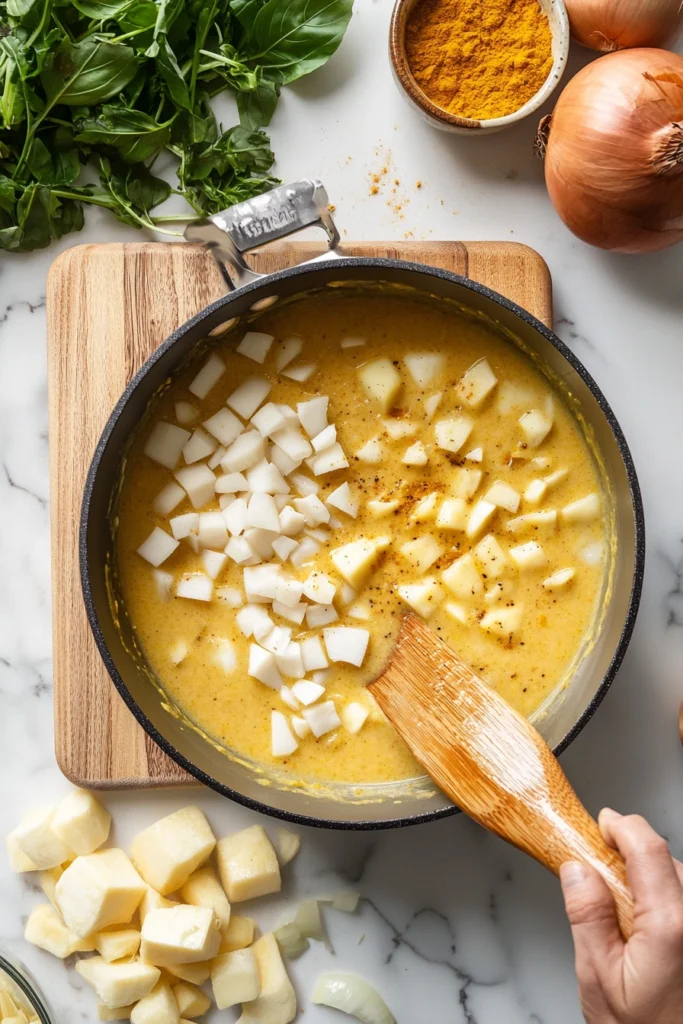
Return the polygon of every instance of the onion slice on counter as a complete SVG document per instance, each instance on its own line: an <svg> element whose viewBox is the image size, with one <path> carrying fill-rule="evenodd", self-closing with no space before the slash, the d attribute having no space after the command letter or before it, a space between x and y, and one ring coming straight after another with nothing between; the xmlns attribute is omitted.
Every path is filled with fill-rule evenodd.
<svg viewBox="0 0 683 1024"><path fill-rule="evenodd" d="M384 1001L375 988L363 979L355 975L338 972L331 972L321 976L316 983L312 996L312 1003L330 1007L355 1017L364 1024L396 1024L395 1019Z"/></svg>

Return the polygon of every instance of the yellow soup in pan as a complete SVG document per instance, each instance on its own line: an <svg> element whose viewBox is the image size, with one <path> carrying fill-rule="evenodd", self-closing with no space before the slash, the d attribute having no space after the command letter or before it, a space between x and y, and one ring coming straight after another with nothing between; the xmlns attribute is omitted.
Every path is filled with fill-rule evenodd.
<svg viewBox="0 0 683 1024"><path fill-rule="evenodd" d="M294 781L376 783L419 778L423 773L365 689L390 655L404 611L413 609L519 711L530 717L564 684L590 638L604 586L609 523L597 467L579 424L563 399L525 353L490 327L449 306L401 292L328 290L273 307L247 325L239 325L183 371L157 399L128 455L117 514L117 586L138 643L164 691L187 718L229 752L279 770Z"/></svg>

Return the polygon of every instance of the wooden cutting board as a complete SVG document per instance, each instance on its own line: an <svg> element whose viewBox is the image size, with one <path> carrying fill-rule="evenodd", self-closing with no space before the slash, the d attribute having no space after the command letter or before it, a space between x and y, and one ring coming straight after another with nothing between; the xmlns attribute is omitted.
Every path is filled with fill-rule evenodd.
<svg viewBox="0 0 683 1024"><path fill-rule="evenodd" d="M202 247L184 244L130 243L75 246L58 257L51 268L47 289L51 516L52 547L55 750L60 769L73 783L90 788L139 788L190 784L193 780L173 763L140 728L120 698L101 661L90 631L82 601L78 559L78 533L82 492L91 456L102 428L127 382L170 332L224 292L223 280L209 253ZM526 308L545 324L551 325L551 283L547 266L535 251L514 242L429 242L365 243L343 245L344 254L402 259L438 266L485 284ZM255 269L266 273L318 255L323 247L313 243L281 242L251 257Z"/></svg>

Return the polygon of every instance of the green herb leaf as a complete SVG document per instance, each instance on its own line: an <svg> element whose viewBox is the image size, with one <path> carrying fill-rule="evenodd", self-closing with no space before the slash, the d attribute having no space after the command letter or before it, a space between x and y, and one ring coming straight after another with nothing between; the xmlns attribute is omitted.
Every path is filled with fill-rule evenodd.
<svg viewBox="0 0 683 1024"><path fill-rule="evenodd" d="M74 144L73 130L61 125L56 130L41 137L34 138L26 160L29 169L38 183L46 185L55 185L72 184L77 178L81 169L78 149Z"/></svg>
<svg viewBox="0 0 683 1024"><path fill-rule="evenodd" d="M262 79L253 91L240 91L237 95L237 104L241 125L246 128L253 129L269 125L276 107L280 89L278 84L267 79Z"/></svg>
<svg viewBox="0 0 683 1024"><path fill-rule="evenodd" d="M49 107L59 104L88 106L99 103L116 95L131 81L137 70L137 60L133 49L123 44L114 44L91 38L87 38L77 44L65 39L53 53L47 62L41 76Z"/></svg>
<svg viewBox="0 0 683 1024"><path fill-rule="evenodd" d="M119 14L122 10L130 5L130 0L71 0L75 8L84 15L90 19L102 21L116 19Z"/></svg>
<svg viewBox="0 0 683 1024"><path fill-rule="evenodd" d="M354 0L290 0L286 3L281 0L270 0L257 12L247 39L247 57L269 71L269 77L276 77L283 85L313 71L325 62L339 46L351 16Z"/></svg>
<svg viewBox="0 0 683 1024"><path fill-rule="evenodd" d="M106 145L115 148L126 163L137 163L143 161L156 154L166 146L170 138L173 118L164 123L160 123L146 113L123 106L105 104L97 116L80 118L76 121L78 132L74 141L94 145Z"/></svg>

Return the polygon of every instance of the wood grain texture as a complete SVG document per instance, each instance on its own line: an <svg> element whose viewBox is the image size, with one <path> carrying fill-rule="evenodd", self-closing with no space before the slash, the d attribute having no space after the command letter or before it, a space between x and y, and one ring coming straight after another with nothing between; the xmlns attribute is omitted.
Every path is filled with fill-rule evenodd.
<svg viewBox="0 0 683 1024"><path fill-rule="evenodd" d="M78 529L83 486L94 447L110 412L128 381L169 333L225 291L221 276L208 252L199 246L158 243L82 245L67 250L53 263L48 280L48 383L49 389L55 729L55 751L60 768L71 781L90 788L132 788L191 784L192 780L166 757L140 728L117 693L101 661L90 632L82 601L78 559ZM551 287L547 266L536 252L517 243L389 242L349 244L341 247L345 254L397 258L439 266L483 283L509 297L551 325ZM285 242L250 257L256 270L265 272L296 264L323 251L321 244Z"/></svg>
<svg viewBox="0 0 683 1024"><path fill-rule="evenodd" d="M490 687L419 618L410 612L405 618L390 663L369 688L383 710L429 775L462 810L487 828L535 858L557 875L564 862L574 859L594 866L606 881L614 897L622 933L627 939L633 930L633 903L622 858L605 843L597 824L582 805L554 755L535 728Z"/></svg>

